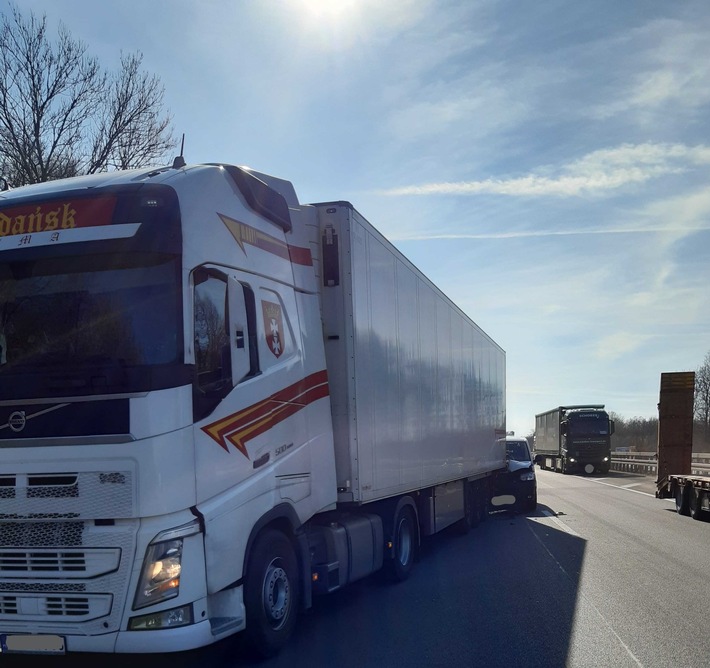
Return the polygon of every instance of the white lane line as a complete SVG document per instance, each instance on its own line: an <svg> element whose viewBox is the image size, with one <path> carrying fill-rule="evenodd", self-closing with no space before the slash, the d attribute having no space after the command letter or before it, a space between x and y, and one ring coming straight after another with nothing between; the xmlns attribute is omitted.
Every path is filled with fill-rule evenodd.
<svg viewBox="0 0 710 668"><path fill-rule="evenodd" d="M644 495L652 498L656 498L654 494L649 493L634 489L631 489L630 486L621 486L613 484L597 479L587 479L588 481L607 486L617 489L620 489L635 493ZM665 498L667 499L660 499L675 503L674 499Z"/></svg>
<svg viewBox="0 0 710 668"><path fill-rule="evenodd" d="M590 606L596 613L609 631L617 640L629 656L639 668L643 668L643 664L616 632L608 621L593 602L579 590L579 583L571 576L554 556L542 540L532 528L531 524L526 524L535 538L562 572L572 583L577 585L577 591L580 599ZM544 514L552 519L568 532L576 536L579 536L565 524L552 515L549 511L543 511Z"/></svg>
<svg viewBox="0 0 710 668"><path fill-rule="evenodd" d="M578 533L576 532L564 522L560 520L551 512L547 510L543 510L543 514L550 519L560 528L565 532L572 535L576 537L580 537Z"/></svg>
<svg viewBox="0 0 710 668"><path fill-rule="evenodd" d="M642 484L640 483L632 483L627 485L619 486L623 489L628 489L639 486Z"/></svg>

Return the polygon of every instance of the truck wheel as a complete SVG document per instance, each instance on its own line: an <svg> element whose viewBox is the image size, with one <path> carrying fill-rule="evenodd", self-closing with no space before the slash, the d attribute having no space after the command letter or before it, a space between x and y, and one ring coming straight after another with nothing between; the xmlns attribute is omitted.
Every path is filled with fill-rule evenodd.
<svg viewBox="0 0 710 668"><path fill-rule="evenodd" d="M282 532L269 529L258 537L250 555L244 583L244 599L247 621L245 637L252 650L259 656L267 658L277 653L287 641L295 626L299 604L299 586L297 560L292 544Z"/></svg>
<svg viewBox="0 0 710 668"><path fill-rule="evenodd" d="M392 537L393 558L386 562L389 579L395 582L405 581L410 575L413 565L417 535L414 515L410 507L404 506L398 510L395 520Z"/></svg>
<svg viewBox="0 0 710 668"><path fill-rule="evenodd" d="M689 499L688 503L690 516L694 519L699 520L703 520L705 516L705 512L701 509L701 502L700 493L694 486L690 486L688 497Z"/></svg>
<svg viewBox="0 0 710 668"><path fill-rule="evenodd" d="M678 484L675 488L675 500L676 510L679 515L689 515L689 503L688 494L685 487Z"/></svg>

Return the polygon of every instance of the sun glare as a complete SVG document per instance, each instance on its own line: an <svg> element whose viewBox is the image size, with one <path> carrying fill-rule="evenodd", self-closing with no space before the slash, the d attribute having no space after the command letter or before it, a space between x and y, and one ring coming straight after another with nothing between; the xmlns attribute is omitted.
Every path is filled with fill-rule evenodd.
<svg viewBox="0 0 710 668"><path fill-rule="evenodd" d="M396 34L402 30L406 25L415 23L420 15L424 0L397 0L397 2L384 2L380 0L286 0L279 6L286 10L289 27L299 29L302 34L302 41L313 49L344 52L366 45L379 37Z"/></svg>
<svg viewBox="0 0 710 668"><path fill-rule="evenodd" d="M301 8L307 18L315 19L317 21L331 24L336 24L352 18L365 3L363 0L296 0L295 4Z"/></svg>

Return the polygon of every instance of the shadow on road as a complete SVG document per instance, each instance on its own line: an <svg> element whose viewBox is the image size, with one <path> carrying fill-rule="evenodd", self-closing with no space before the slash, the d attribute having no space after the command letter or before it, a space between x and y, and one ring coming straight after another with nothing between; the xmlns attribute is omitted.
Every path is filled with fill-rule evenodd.
<svg viewBox="0 0 710 668"><path fill-rule="evenodd" d="M239 635L208 648L178 654L117 656L77 655L69 657L10 657L4 665L41 666L101 666L105 668L130 665L175 668L204 666L321 667L355 668L392 666L396 668L450 666L517 666L554 668L566 665L575 615L579 583L585 551L585 540L566 532L542 511L555 512L543 505L528 515L502 510L493 513L480 526L463 537L447 531L423 541L419 561L407 582L385 585L380 577L372 576L331 595L316 598L312 610L302 615L291 641L278 657L260 663L246 659Z"/></svg>

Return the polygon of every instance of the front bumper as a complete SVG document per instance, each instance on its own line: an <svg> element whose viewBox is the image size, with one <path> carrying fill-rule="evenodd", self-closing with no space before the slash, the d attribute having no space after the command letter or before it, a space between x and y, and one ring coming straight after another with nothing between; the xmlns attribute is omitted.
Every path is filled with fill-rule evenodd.
<svg viewBox="0 0 710 668"><path fill-rule="evenodd" d="M533 500L536 496L536 480L523 481L519 479L520 472L508 475L498 481L496 488L495 498L500 500L496 503L494 500L494 505L498 506L507 505L522 505Z"/></svg>

